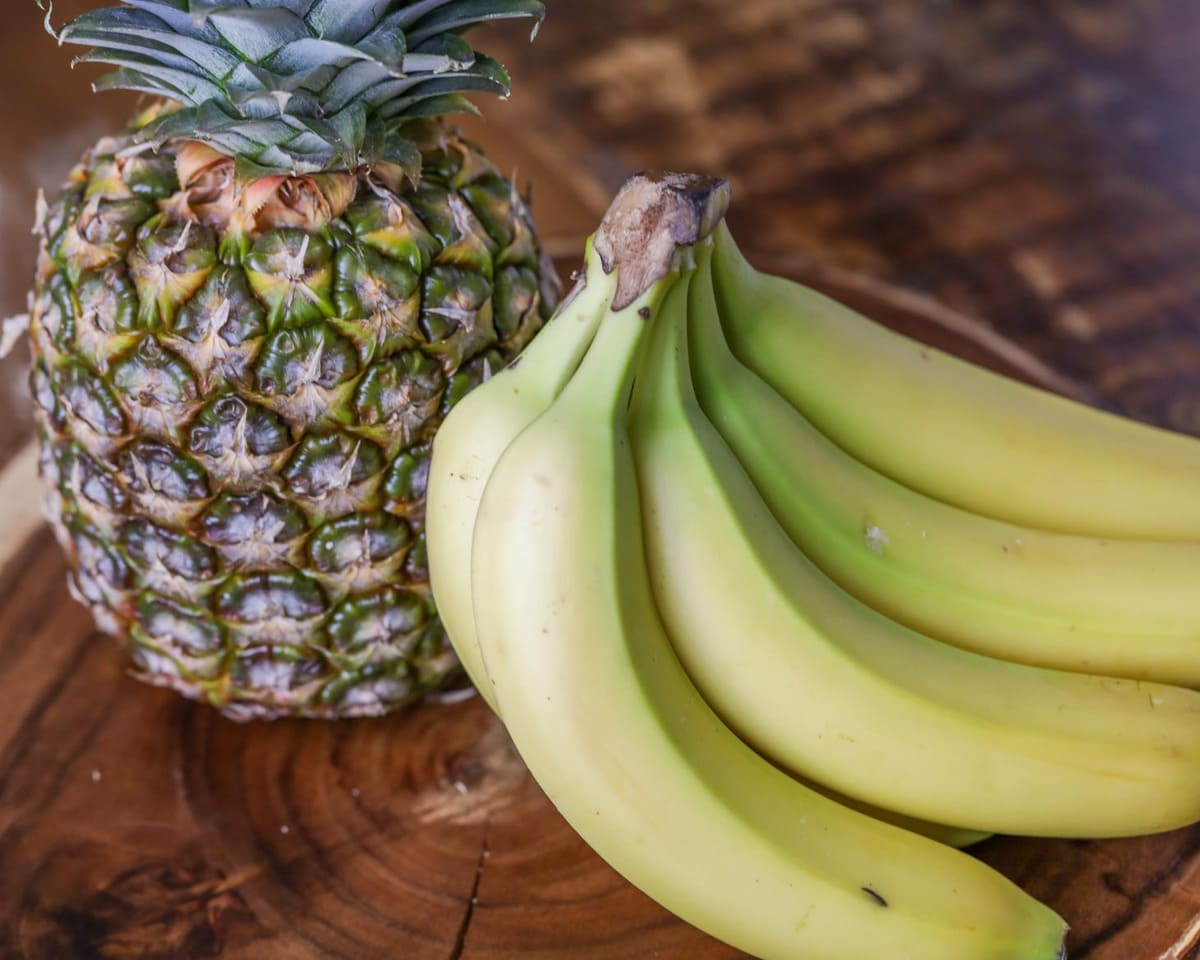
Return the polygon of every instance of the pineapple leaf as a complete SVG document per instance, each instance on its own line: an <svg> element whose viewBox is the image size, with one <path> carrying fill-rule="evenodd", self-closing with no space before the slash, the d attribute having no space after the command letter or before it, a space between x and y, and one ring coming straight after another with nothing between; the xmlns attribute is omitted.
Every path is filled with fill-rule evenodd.
<svg viewBox="0 0 1200 960"><path fill-rule="evenodd" d="M404 30L412 18L411 14L414 8L426 6L419 3L393 12L382 19L371 32L355 43L356 47L373 55L382 62L394 63L411 48ZM476 53L464 39L452 34L436 37L421 46L425 52L441 54L462 65L470 64ZM454 0L440 0L441 4Z"/></svg>
<svg viewBox="0 0 1200 960"><path fill-rule="evenodd" d="M396 73L373 61L362 61L347 66L326 86L320 90L320 99L327 109L339 111L349 103L365 95L367 91L385 82L397 79Z"/></svg>
<svg viewBox="0 0 1200 960"><path fill-rule="evenodd" d="M396 109L390 116L401 115L405 118L415 118L459 114L479 116L481 112L470 100L459 94L444 94L440 95L415 95L405 100L404 106Z"/></svg>
<svg viewBox="0 0 1200 960"><path fill-rule="evenodd" d="M536 0L460 0L460 2L445 5L415 23L408 34L410 44L416 45L435 35L448 33L486 21L527 17L535 17L536 24L540 24L545 14L544 4Z"/></svg>
<svg viewBox="0 0 1200 960"><path fill-rule="evenodd" d="M500 62L489 56L481 53L476 56L475 62L468 68L461 72L461 76L476 79L483 79L489 81L489 86L477 86L472 84L464 89L482 90L488 89L501 95L507 94L512 80L507 70Z"/></svg>
<svg viewBox="0 0 1200 960"><path fill-rule="evenodd" d="M295 138L297 131L284 114L256 120L246 120L240 117L217 132L234 132L263 148L276 144L288 143Z"/></svg>
<svg viewBox="0 0 1200 960"><path fill-rule="evenodd" d="M127 42L115 41L107 44L103 50L97 49L88 50L72 59L72 66L79 63L94 62L120 66L131 66L137 68L146 63L155 64L208 80L194 62L169 51L153 51L153 57L146 57L146 46Z"/></svg>
<svg viewBox="0 0 1200 960"><path fill-rule="evenodd" d="M305 18L313 4L315 0L240 0L244 5L250 8L273 8L282 7L286 8L301 18ZM229 4L222 3L223 7Z"/></svg>
<svg viewBox="0 0 1200 960"><path fill-rule="evenodd" d="M394 121L387 124L379 124L370 128L364 148L369 163L383 163L392 164L400 168L404 176L414 185L419 182L423 162L420 150L403 132L404 121Z"/></svg>
<svg viewBox="0 0 1200 960"><path fill-rule="evenodd" d="M424 82L415 87L409 96L396 98L396 102L403 104L393 116L431 116L428 106L418 109L418 105L430 100L439 100L452 94L456 94L464 90L476 90L490 92L497 92L497 84L485 77L469 77L464 79L454 80L432 79ZM478 116L478 110L473 106L469 113ZM385 110L392 110L392 102L385 104ZM461 108L451 111L461 113Z"/></svg>
<svg viewBox="0 0 1200 960"><path fill-rule="evenodd" d="M342 66L350 62L368 59L368 54L354 47L328 40L306 37L288 43L265 60L263 65L274 73L285 76L306 75L324 66Z"/></svg>
<svg viewBox="0 0 1200 960"><path fill-rule="evenodd" d="M196 104L224 96L219 86L198 73L199 68L186 59L182 62L192 69L179 69L148 56L109 49L93 49L79 56L76 60L105 63L134 70L138 74L139 82L147 78L153 78L169 85L180 99L192 104ZM113 85L106 85L104 89L112 89Z"/></svg>
<svg viewBox="0 0 1200 960"><path fill-rule="evenodd" d="M278 171L352 168L376 158L398 157L394 165L408 164L412 151L391 142L404 137L403 120L445 113L477 112L462 94L480 91L506 96L511 80L499 62L475 52L461 34L474 25L488 21L528 17L540 23L546 10L539 0L125 0L122 4L86 13L65 26L56 37L90 48L79 60L107 63L117 68L96 89L127 88L175 100L184 108L157 117L137 134L140 141L158 145L170 138L197 139L254 167Z"/></svg>
<svg viewBox="0 0 1200 960"><path fill-rule="evenodd" d="M264 162L259 162L270 158L256 157L252 158L249 154L238 153L235 160L235 170L237 175L244 180L251 181L260 180L279 173L279 166Z"/></svg>
<svg viewBox="0 0 1200 960"><path fill-rule="evenodd" d="M251 64L240 62L235 70L226 78L225 85L226 91L232 105L237 106L243 101L268 91L276 90L288 92L292 89L290 83L284 83L285 79L264 68Z"/></svg>
<svg viewBox="0 0 1200 960"><path fill-rule="evenodd" d="M460 60L435 53L415 52L406 55L403 61L402 75L429 75L444 74L469 67L474 62L474 57L464 60Z"/></svg>
<svg viewBox="0 0 1200 960"><path fill-rule="evenodd" d="M355 102L326 119L303 118L299 121L303 123L326 144L340 145L342 155L339 158L348 169L353 169L361 163L360 149L366 138L367 124L367 113L363 104Z"/></svg>
<svg viewBox="0 0 1200 960"><path fill-rule="evenodd" d="M198 20L190 11L186 0L133 0L123 0L128 5L151 14L163 21L173 31L183 36L201 36L211 32L202 21Z"/></svg>
<svg viewBox="0 0 1200 960"><path fill-rule="evenodd" d="M260 63L289 43L311 36L305 23L291 11L276 7L253 9L232 9L224 8L208 14L207 19L233 49L246 59L254 63Z"/></svg>
<svg viewBox="0 0 1200 960"><path fill-rule="evenodd" d="M370 106L382 107L410 92L419 92L421 98L458 90L477 90L502 94L507 90L508 74L498 62L481 54L478 60L469 69L436 76L416 76L386 81L363 95Z"/></svg>
<svg viewBox="0 0 1200 960"><path fill-rule="evenodd" d="M464 38L455 34L441 34L430 38L413 47L414 52L425 54L439 55L447 57L464 67L473 62L477 54L471 47Z"/></svg>
<svg viewBox="0 0 1200 960"><path fill-rule="evenodd" d="M242 61L218 46L151 26L152 17L140 24L134 20L101 25L83 22L86 18L82 17L65 27L63 36L72 42L132 50L146 50L157 56L159 51L173 52L189 59L203 70L210 78L221 79L229 75ZM112 10L95 13L122 13L131 14L136 11Z"/></svg>
<svg viewBox="0 0 1200 960"><path fill-rule="evenodd" d="M103 37L103 51L118 51L129 54L148 55L156 62L179 69L203 76L208 76L207 72L192 60L154 43L136 39L124 39L122 35L118 34L111 37ZM101 58L99 49L92 49L74 58L71 65L82 62L99 62L111 63L115 61ZM88 31L76 31L74 35L77 36Z"/></svg>
<svg viewBox="0 0 1200 960"><path fill-rule="evenodd" d="M247 96L236 102L241 114L247 118L263 119L279 116L285 113L295 94L281 91L262 91Z"/></svg>
<svg viewBox="0 0 1200 960"><path fill-rule="evenodd" d="M283 98L289 102L297 95L306 91L311 94L317 92L335 76L338 68L331 66L320 67L310 73L291 76L278 74L263 67L250 64L241 64L235 77L228 84L231 100L236 103L267 93L285 94ZM315 115L324 108L310 95L302 101L308 106L307 112Z"/></svg>
<svg viewBox="0 0 1200 960"><path fill-rule="evenodd" d="M136 140L158 145L170 139L180 138L205 140L208 131L220 129L223 121L233 122L238 118L230 116L216 101L207 101L196 107L189 107L158 116L135 133Z"/></svg>
<svg viewBox="0 0 1200 960"><path fill-rule="evenodd" d="M98 92L110 90L122 90L158 96L162 96L164 89L167 85L157 78L151 78L131 69L119 69L103 75L95 80L92 85L92 89ZM176 93L176 97L182 101L182 96Z"/></svg>
<svg viewBox="0 0 1200 960"><path fill-rule="evenodd" d="M355 44L379 23L381 9L392 5L388 0L315 0L304 19L317 36Z"/></svg>
<svg viewBox="0 0 1200 960"><path fill-rule="evenodd" d="M393 65L400 63L408 48L406 37L401 29L380 27L373 30L366 36L356 42L355 46L374 59L386 64Z"/></svg>
<svg viewBox="0 0 1200 960"><path fill-rule="evenodd" d="M449 4L459 2L459 0L417 0L417 2L407 4L395 14L398 24L406 29L420 19Z"/></svg>

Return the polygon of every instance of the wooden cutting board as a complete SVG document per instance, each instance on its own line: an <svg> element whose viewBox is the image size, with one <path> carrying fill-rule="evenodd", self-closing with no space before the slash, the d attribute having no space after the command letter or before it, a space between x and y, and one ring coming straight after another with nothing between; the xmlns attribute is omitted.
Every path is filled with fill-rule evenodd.
<svg viewBox="0 0 1200 960"><path fill-rule="evenodd" d="M765 252L790 249L907 280L986 313L988 319L1144 418L1200 432L1196 263L1200 250L1195 171L1194 57L1200 22L1192 5L1146 0L1047 0L1046 4L764 0L727 4L685 0L609 0L604 6L557 3L534 48L510 32L496 49L518 78L512 102L487 106L489 126L474 128L505 168L537 183L535 211L552 251L570 264L621 179L641 166L670 165L735 177L734 231L759 265L810 280L895 327L1031 381L1094 398L983 325L905 291ZM0 959L11 960L730 960L738 955L671 918L599 862L548 805L480 701L425 705L402 716L369 721L242 726L127 677L125 657L66 595L62 559L34 513L21 359L0 362L0 704ZM1200 828L1155 837L1095 843L992 839L975 851L1069 920L1073 960L1196 960L1200 955ZM40 11L24 0L11 4L0 39L0 95L11 147L0 156L0 314L20 310L33 255L28 233L34 187L53 185L81 147L129 112L128 100L87 97L88 67L73 73L40 31ZM60 0L58 22L99 0Z"/></svg>
<svg viewBox="0 0 1200 960"><path fill-rule="evenodd" d="M0 956L29 960L223 957L232 960L566 960L730 960L741 955L669 916L601 862L555 812L524 769L501 725L478 698L423 705L403 715L378 720L240 725L127 677L124 656L113 642L98 635L64 588L64 568L50 535L39 530L5 569L0 591ZM974 852L1061 912L1072 925L1072 955L1104 960L1196 957L1200 829L1141 839L1089 843L997 838ZM1085 392L978 323L914 295L850 274L779 262L773 267L808 281L904 332L1031 382L1081 396Z"/></svg>

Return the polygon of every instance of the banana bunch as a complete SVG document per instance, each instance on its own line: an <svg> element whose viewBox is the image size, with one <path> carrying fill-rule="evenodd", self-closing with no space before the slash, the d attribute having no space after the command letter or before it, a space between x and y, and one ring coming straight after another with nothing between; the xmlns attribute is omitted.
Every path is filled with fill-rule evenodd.
<svg viewBox="0 0 1200 960"><path fill-rule="evenodd" d="M585 274L552 321L516 361L461 401L436 435L429 481L427 531L433 592L458 655L552 803L606 861L665 907L708 933L764 960L912 957L922 960L1055 960L1063 955L1064 921L960 848L991 833L1098 838L1163 831L1200 820L1200 693L1200 565L1200 443L1095 412L997 377L888 331L799 285L753 271L723 224L728 187L709 178L669 175L630 180L587 245Z"/></svg>

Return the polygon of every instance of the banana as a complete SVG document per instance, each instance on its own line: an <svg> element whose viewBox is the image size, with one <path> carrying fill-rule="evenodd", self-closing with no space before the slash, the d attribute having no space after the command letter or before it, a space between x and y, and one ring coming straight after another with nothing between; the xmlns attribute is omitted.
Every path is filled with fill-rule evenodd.
<svg viewBox="0 0 1200 960"><path fill-rule="evenodd" d="M496 705L480 660L474 622L470 572L471 540L480 497L495 464L510 442L547 408L578 366L597 329L600 318L615 294L616 278L603 270L589 240L585 254L585 274L546 326L519 357L493 377L488 391L472 391L456 405L438 430L433 443L426 503L427 542L431 588L446 632L471 681L494 710Z"/></svg>
<svg viewBox="0 0 1200 960"><path fill-rule="evenodd" d="M838 588L801 553L775 519L728 446L702 414L690 381L687 327L719 323L704 253L686 304L674 297L675 311L665 310L633 397L629 426L644 512L647 565L666 631L691 679L718 714L749 743L780 765L856 798L925 819L993 832L1062 837L1104 837L1160 832L1200 820L1200 693L1182 689L1043 669L986 658L925 637L884 617Z"/></svg>
<svg viewBox="0 0 1200 960"><path fill-rule="evenodd" d="M789 771L792 777L809 789L838 804L885 823L919 835L956 849L962 849L978 844L994 836L992 832L949 826L909 816L887 808L877 806L838 792L824 785Z"/></svg>
<svg viewBox="0 0 1200 960"><path fill-rule="evenodd" d="M992 870L964 854L856 813L805 788L748 748L715 715L686 677L662 629L647 580L636 472L624 417L642 347L664 297L687 298L686 285L674 273L688 270L673 244L695 242L708 231L669 229L670 223L651 232L671 239L673 269L634 282L635 297L620 294L633 269L619 279L617 309L607 313L581 365L551 406L507 446L485 487L472 541L472 590L479 648L505 723L525 762L556 807L601 856L649 895L700 929L764 960L840 960L871 956L905 956L930 960L1051 960L1060 956L1064 927L1060 919ZM629 209L614 203L620 226L660 216L674 222L673 205L683 203L665 186L660 204Z"/></svg>
<svg viewBox="0 0 1200 960"><path fill-rule="evenodd" d="M521 431L546 410L575 371L615 293L616 277L605 272L589 239L584 259L586 273L549 323L517 360L496 374L488 391L469 393L447 417L434 439L427 494L426 517L431 584L443 623L468 676L493 711L498 711L492 687L481 662L475 628L470 577L471 540L482 492L503 451ZM959 849L986 839L989 833L933 823L842 796L814 783L809 786L863 813Z"/></svg>
<svg viewBox="0 0 1200 960"><path fill-rule="evenodd" d="M861 463L814 427L801 413L732 354L718 323L693 324L692 371L700 405L738 457L769 507L794 541L828 576L875 609L928 635L989 656L1060 669L1200 687L1200 543L1109 540L1043 531L987 518L917 493ZM720 319L730 332L744 325L738 313L749 306L726 301L730 314Z"/></svg>
<svg viewBox="0 0 1200 960"><path fill-rule="evenodd" d="M616 279L604 273L589 243L585 257L586 275L552 321L516 362L495 375L499 385L488 397L464 398L443 424L434 443L427 502L431 579L445 626L470 678L493 709L497 706L477 653L470 587L470 542L480 496L495 463L509 442L548 406L578 365L614 292ZM866 814L955 847L968 846L989 837L989 833L933 823L844 796L812 782L808 786Z"/></svg>
<svg viewBox="0 0 1200 960"><path fill-rule="evenodd" d="M1011 523L1102 538L1200 541L1200 441L1118 417L1012 381L899 335L800 284L756 272L741 255L724 224L717 232L713 271L726 332L734 353L847 452L902 484L955 506Z"/></svg>

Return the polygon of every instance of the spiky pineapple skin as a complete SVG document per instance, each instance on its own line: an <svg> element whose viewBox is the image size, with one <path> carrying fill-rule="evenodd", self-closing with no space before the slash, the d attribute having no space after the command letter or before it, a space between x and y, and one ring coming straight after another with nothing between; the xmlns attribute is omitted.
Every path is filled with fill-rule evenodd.
<svg viewBox="0 0 1200 960"><path fill-rule="evenodd" d="M128 646L138 677L210 703L236 719L376 715L398 708L454 680L459 669L430 597L424 547L424 489L432 436L454 402L516 355L549 317L558 295L557 280L540 253L528 207L480 150L440 123L431 125L422 147L423 171L415 190L358 176L348 208L316 226L304 206L223 232L206 223L205 194L182 190L173 143L156 153L130 151L128 137L106 138L89 151L39 218L40 250L31 315L32 375L47 515L68 560L72 593L91 609L96 625Z"/></svg>

